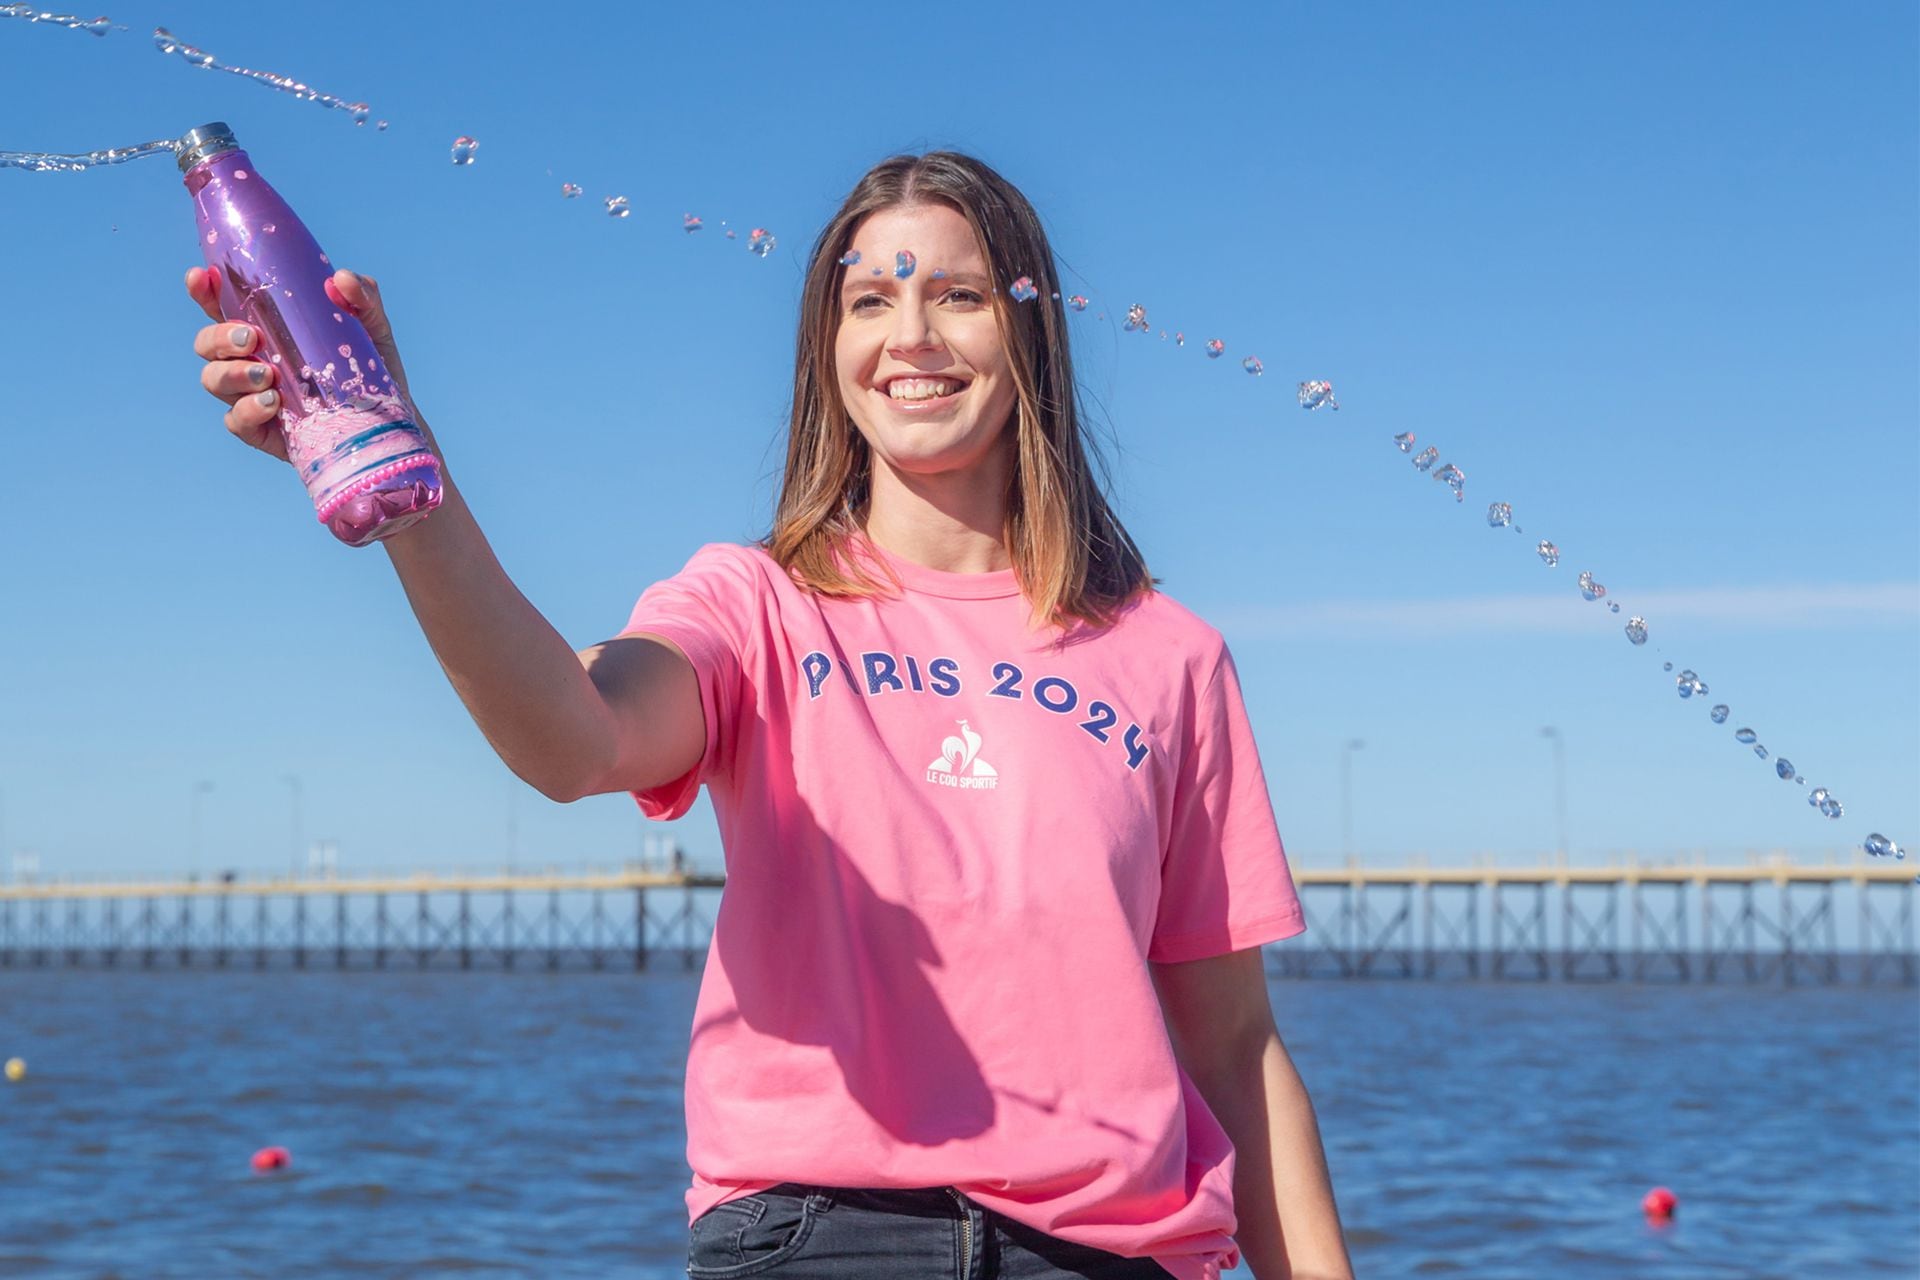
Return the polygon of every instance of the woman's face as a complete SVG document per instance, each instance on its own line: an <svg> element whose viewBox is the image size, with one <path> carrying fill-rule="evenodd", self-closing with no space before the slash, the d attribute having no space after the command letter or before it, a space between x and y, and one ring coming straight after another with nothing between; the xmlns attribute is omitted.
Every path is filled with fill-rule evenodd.
<svg viewBox="0 0 1920 1280"><path fill-rule="evenodd" d="M878 210L856 226L851 248L861 254L858 263L844 268L835 350L839 390L850 417L874 455L873 483L884 485L883 468L922 477L973 473L1002 486L1006 472L1000 447L1012 442L1008 424L1018 396L994 315L989 267L969 225L958 212L942 204ZM896 255L901 249L913 253L917 266L905 280L895 276ZM923 399L929 391L947 393Z"/></svg>

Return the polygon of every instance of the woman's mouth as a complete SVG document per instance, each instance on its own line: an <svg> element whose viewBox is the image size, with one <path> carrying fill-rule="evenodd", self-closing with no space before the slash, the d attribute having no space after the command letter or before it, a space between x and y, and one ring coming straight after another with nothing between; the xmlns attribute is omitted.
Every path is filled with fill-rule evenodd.
<svg viewBox="0 0 1920 1280"><path fill-rule="evenodd" d="M952 379L896 380L877 392L897 411L909 414L938 412L954 404L969 384ZM901 395L894 392L895 386L902 389Z"/></svg>

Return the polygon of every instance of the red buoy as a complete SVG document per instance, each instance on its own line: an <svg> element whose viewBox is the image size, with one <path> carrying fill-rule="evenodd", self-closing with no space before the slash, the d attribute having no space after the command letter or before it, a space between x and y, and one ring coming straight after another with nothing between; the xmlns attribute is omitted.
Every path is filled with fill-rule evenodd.
<svg viewBox="0 0 1920 1280"><path fill-rule="evenodd" d="M287 1167L290 1162L290 1154L286 1148L279 1146L269 1146L256 1151L251 1158L252 1168L258 1172L267 1172Z"/></svg>
<svg viewBox="0 0 1920 1280"><path fill-rule="evenodd" d="M1650 1218L1663 1221L1673 1217L1677 1204L1677 1198L1673 1192L1665 1187L1655 1187L1646 1194L1641 1205L1644 1213Z"/></svg>

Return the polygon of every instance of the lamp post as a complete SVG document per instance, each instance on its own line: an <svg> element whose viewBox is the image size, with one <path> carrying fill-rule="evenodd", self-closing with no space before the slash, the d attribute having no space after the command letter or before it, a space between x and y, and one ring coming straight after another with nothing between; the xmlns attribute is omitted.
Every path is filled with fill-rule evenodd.
<svg viewBox="0 0 1920 1280"><path fill-rule="evenodd" d="M299 776L283 775L281 780L290 787L291 810L291 832L292 840L290 860L290 880L298 880L300 873L300 858L302 841L301 818L302 785Z"/></svg>
<svg viewBox="0 0 1920 1280"><path fill-rule="evenodd" d="M1343 746L1341 758L1342 827L1342 842L1343 858L1350 860L1352 855L1351 788L1351 755L1353 751L1365 748L1364 740L1350 739Z"/></svg>
<svg viewBox="0 0 1920 1280"><path fill-rule="evenodd" d="M1555 726L1541 727L1540 735L1552 741L1555 773L1556 852L1560 865L1565 866L1567 857L1565 778L1563 737Z"/></svg>
<svg viewBox="0 0 1920 1280"><path fill-rule="evenodd" d="M214 789L214 783L205 779L194 783L191 793L191 828L190 871L197 873L199 869L201 824L201 798Z"/></svg>
<svg viewBox="0 0 1920 1280"><path fill-rule="evenodd" d="M512 872L517 852L517 792L510 784L507 796L507 871Z"/></svg>

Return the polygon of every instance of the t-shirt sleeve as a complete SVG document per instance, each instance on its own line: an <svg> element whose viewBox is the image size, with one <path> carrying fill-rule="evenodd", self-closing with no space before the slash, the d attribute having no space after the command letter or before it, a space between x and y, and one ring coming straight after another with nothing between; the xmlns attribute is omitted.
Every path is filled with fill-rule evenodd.
<svg viewBox="0 0 1920 1280"><path fill-rule="evenodd" d="M1219 642L1218 660L1196 699L1176 778L1169 841L1162 858L1161 895L1147 959L1154 962L1177 962L1221 955L1304 933L1304 916L1283 849L1233 661L1223 642Z"/></svg>
<svg viewBox="0 0 1920 1280"><path fill-rule="evenodd" d="M649 586L637 600L620 635L648 632L673 641L686 655L696 672L705 731L705 744L701 760L682 777L656 787L631 792L646 817L662 820L678 819L689 810L702 784L728 773L743 717L752 714L751 692L746 688L747 655L762 579L744 548L710 543L696 552L678 574Z"/></svg>

